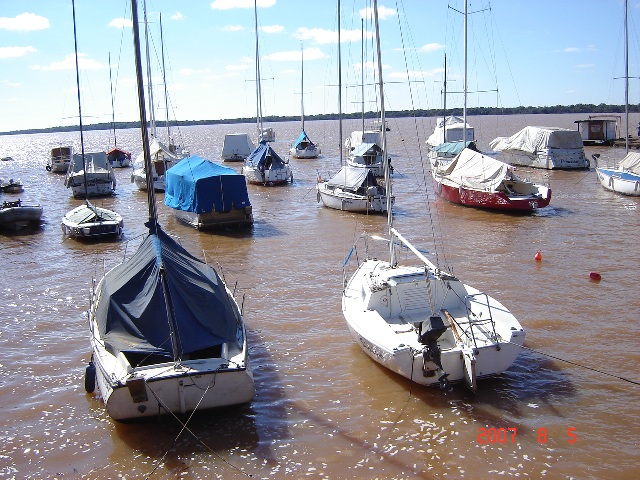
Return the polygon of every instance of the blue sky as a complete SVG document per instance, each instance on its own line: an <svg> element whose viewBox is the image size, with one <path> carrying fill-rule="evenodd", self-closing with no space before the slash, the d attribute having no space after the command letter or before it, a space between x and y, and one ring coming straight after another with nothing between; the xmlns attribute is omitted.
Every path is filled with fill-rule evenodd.
<svg viewBox="0 0 640 480"><path fill-rule="evenodd" d="M624 103L623 0L482 0L468 2L468 74L468 106L546 106L566 103ZM255 41L253 0L218 0L177 2L168 0L147 0L156 118L165 119L164 87L160 66L160 13L162 20L170 118L181 120L218 119L255 116L256 108L255 81ZM0 131L78 124L71 0L0 0ZM307 114L337 113L337 2L333 0L258 0L258 14L264 115L300 115L301 48L304 52L304 107ZM442 107L443 58L447 54L448 106L462 106L463 70L463 0L379 0L383 69L387 110ZM76 0L76 13L81 71L83 123L111 122L111 84L113 88L116 121L138 120L133 55L130 0ZM360 111L362 72L368 85L373 82L372 22L367 12L370 0L342 0L343 112ZM640 17L640 2L629 0L630 78L630 103L640 102L638 21ZM375 90L368 86L364 90L366 110L375 109ZM362 20L364 16L365 50L362 63ZM142 0L138 9L142 18Z"/></svg>

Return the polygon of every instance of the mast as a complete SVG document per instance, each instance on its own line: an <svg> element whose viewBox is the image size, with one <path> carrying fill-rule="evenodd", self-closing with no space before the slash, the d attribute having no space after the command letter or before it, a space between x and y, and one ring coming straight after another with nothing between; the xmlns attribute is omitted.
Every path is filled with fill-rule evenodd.
<svg viewBox="0 0 640 480"><path fill-rule="evenodd" d="M467 0L465 0L464 9L464 83L463 94L464 98L463 119L463 141L466 145L467 135L467 93L468 89L467 78L467 67L468 63L467 46L467 39L468 9Z"/></svg>
<svg viewBox="0 0 640 480"><path fill-rule="evenodd" d="M361 19L361 96L362 118L362 134L361 141L364 142L365 140L365 117L364 80L364 26L364 19Z"/></svg>
<svg viewBox="0 0 640 480"><path fill-rule="evenodd" d="M159 22L160 24L161 54L162 60L162 71L164 87L164 92L166 112L166 119L167 139L168 145L171 149L171 141L169 119L169 106L167 85L166 78L165 60L164 47L163 32L161 14L160 12Z"/></svg>
<svg viewBox="0 0 640 480"><path fill-rule="evenodd" d="M340 4L340 0L338 0L337 5L337 13L338 19L337 23L338 27L338 99L339 107L338 105L339 129L339 142L340 162L341 168L344 164L343 155L343 143L342 106L342 81L341 58L341 24L340 15L341 9Z"/></svg>
<svg viewBox="0 0 640 480"><path fill-rule="evenodd" d="M75 15L75 1L72 0L73 25L74 29L74 38L75 60L76 72L78 105L79 117L79 124L82 160L83 164L83 176L84 182L85 200L88 205L88 194L87 187L86 166L83 133L82 113L81 106L80 80L79 73L78 49L77 44L76 16Z"/></svg>
<svg viewBox="0 0 640 480"><path fill-rule="evenodd" d="M152 84L152 76L150 62L149 40L148 27L146 4L146 0L143 0L143 15L145 27L145 40L146 48L147 70L148 87L149 97L150 123L153 136L157 138L156 131L156 124L155 119L154 104Z"/></svg>
<svg viewBox="0 0 640 480"><path fill-rule="evenodd" d="M257 6L257 0L254 0L255 33L256 73L257 118L258 138L260 142L262 135L263 131L262 114L262 110L260 72L259 49L258 27Z"/></svg>
<svg viewBox="0 0 640 480"><path fill-rule="evenodd" d="M117 147L117 143L115 123L115 112L114 101L112 81L112 74L110 58L110 51L108 57L109 67L110 89L111 98L112 114L112 125L114 137L114 147Z"/></svg>
<svg viewBox="0 0 640 480"><path fill-rule="evenodd" d="M380 98L380 110L382 129L382 150L384 170L387 216L389 234L390 262L393 267L397 264L392 220L392 189L390 171L387 156L387 143L385 123L386 119L384 100L381 53L380 42L378 8L377 0L374 0L374 17L376 37L377 59L378 75Z"/></svg>
<svg viewBox="0 0 640 480"><path fill-rule="evenodd" d="M145 168L145 175L147 187L147 194L149 214L149 220L147 225L151 234L156 234L158 228L156 204L155 199L152 176L152 164L149 145L149 135L147 126L142 68L140 48L140 38L139 33L137 4L136 0L132 0L132 12L133 34L135 60L139 106L142 144ZM147 25L145 17L145 26Z"/></svg>
<svg viewBox="0 0 640 480"><path fill-rule="evenodd" d="M304 133L304 54L302 44L301 46L301 118L302 130Z"/></svg>
<svg viewBox="0 0 640 480"><path fill-rule="evenodd" d="M446 131L446 110L447 88L447 73L446 52L444 58L444 71L443 94L443 142L447 142Z"/></svg>
<svg viewBox="0 0 640 480"><path fill-rule="evenodd" d="M628 69L629 69L628 34L628 0L625 0L624 24L625 46L624 52L625 56L625 122L626 126L625 145L625 154L628 154L629 148L629 113L628 109L629 103L629 74Z"/></svg>

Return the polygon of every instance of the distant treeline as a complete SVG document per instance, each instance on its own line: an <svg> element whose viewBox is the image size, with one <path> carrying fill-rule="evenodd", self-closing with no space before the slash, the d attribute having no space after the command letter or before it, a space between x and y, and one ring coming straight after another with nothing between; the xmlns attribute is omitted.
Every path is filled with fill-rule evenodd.
<svg viewBox="0 0 640 480"><path fill-rule="evenodd" d="M569 113L602 114L611 114L624 113L625 105L589 104L575 104L537 107L529 106L503 108L497 107L471 107L467 109L468 115L506 115L529 114L565 114ZM213 120L187 120L171 122L171 126L182 126L251 123L257 122L255 117L244 118ZM440 109L418 110L386 111L386 118L416 117L435 117L444 115L444 110ZM108 130L113 128L120 129L139 128L140 122L130 122L100 123L88 125L83 125L84 130ZM78 125L4 132L0 135L8 135L78 131ZM298 120L300 116L268 116L263 118L263 122L285 122ZM338 113L330 114L305 115L305 120L338 120ZM355 113L343 114L343 119L355 119L362 118L362 113ZM446 115L462 115L462 108L447 110ZM365 112L365 117L369 119L378 118L379 112ZM640 112L640 105L629 105L629 112ZM167 126L165 122L157 120L156 125L160 127Z"/></svg>

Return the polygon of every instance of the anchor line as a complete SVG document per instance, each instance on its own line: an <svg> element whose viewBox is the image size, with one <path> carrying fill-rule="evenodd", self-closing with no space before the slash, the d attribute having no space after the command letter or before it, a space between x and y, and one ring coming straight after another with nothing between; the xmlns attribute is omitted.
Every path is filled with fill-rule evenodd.
<svg viewBox="0 0 640 480"><path fill-rule="evenodd" d="M519 347L548 357L568 363L579 367L599 373L608 376L622 380L635 385L640 385L640 382L636 381L620 376L591 367L584 365L568 360L528 347L523 346L518 344L514 342L506 342Z"/></svg>
<svg viewBox="0 0 640 480"><path fill-rule="evenodd" d="M144 479L147 480L151 477L174 446L179 438L185 430L189 433L212 454L215 456L229 467L246 476L252 477L252 475L243 471L239 468L235 466L216 452L207 444L201 439L187 426L210 388L213 384L208 385L204 391L198 403L184 423L175 413L174 413L169 409L151 387L147 383L147 386L161 406L179 423L182 427L175 438L172 443L163 455L159 458L151 471Z"/></svg>

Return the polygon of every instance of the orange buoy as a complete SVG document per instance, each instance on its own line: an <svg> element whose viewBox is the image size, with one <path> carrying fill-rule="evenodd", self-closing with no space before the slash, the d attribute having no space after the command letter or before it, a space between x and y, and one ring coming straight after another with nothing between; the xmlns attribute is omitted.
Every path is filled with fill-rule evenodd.
<svg viewBox="0 0 640 480"><path fill-rule="evenodd" d="M591 271L589 275L590 279L596 281L600 281L602 277L601 276L599 273Z"/></svg>
<svg viewBox="0 0 640 480"><path fill-rule="evenodd" d="M541 251L539 249L533 258L537 261L541 261L542 259Z"/></svg>

